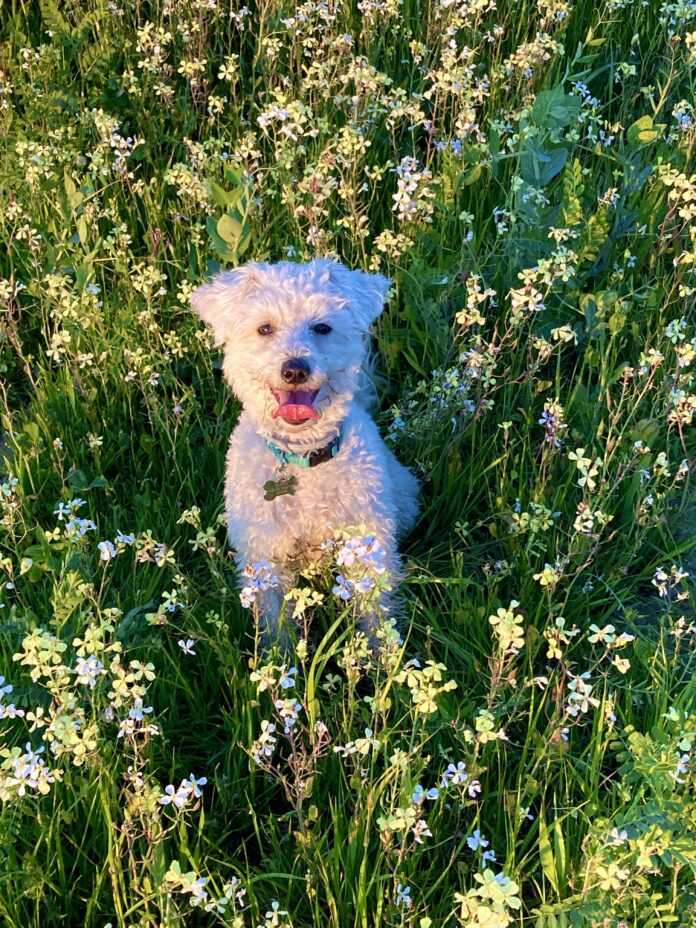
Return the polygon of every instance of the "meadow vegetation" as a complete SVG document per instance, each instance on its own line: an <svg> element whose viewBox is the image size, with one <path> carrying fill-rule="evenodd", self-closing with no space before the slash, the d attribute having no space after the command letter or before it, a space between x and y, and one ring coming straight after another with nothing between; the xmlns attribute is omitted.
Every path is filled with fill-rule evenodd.
<svg viewBox="0 0 696 928"><path fill-rule="evenodd" d="M0 3L0 457L0 922L8 928L230 926L469 928L658 928L696 924L696 631L689 572L696 568L693 419L696 414L696 176L693 172L696 5L690 0L358 0L264 0L244 6L222 0L6 0ZM222 500L224 453L239 408L219 375L219 354L187 303L192 289L222 265L327 255L392 277L390 301L374 332L380 427L395 451L422 479L422 516L402 548L406 565L399 627L385 623L376 649L359 633L359 617L385 578L375 542L353 525L328 543L325 569L303 579L294 601L297 640L290 654L261 648L253 624L256 590L273 579L260 563L238 578L226 544Z"/></svg>

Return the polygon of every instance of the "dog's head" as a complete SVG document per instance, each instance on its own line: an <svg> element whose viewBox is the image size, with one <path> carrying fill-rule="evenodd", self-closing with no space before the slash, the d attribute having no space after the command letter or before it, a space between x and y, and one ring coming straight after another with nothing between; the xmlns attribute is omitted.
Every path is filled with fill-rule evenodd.
<svg viewBox="0 0 696 928"><path fill-rule="evenodd" d="M325 436L340 425L356 390L366 349L365 338L370 325L381 311L390 281L381 275L350 269L330 259L316 259L304 265L285 261L276 264L250 263L235 270L218 274L211 283L198 288L191 296L192 307L212 329L216 345L224 346L224 375L263 435L308 442Z"/></svg>

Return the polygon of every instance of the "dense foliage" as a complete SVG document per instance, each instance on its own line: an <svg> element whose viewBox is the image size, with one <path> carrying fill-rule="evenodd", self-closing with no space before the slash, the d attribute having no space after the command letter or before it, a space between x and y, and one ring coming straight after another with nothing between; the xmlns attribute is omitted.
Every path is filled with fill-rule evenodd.
<svg viewBox="0 0 696 928"><path fill-rule="evenodd" d="M206 926L409 926L654 927L696 922L695 629L688 571L696 566L694 493L696 181L693 171L696 5L615 0L383 0L232 3L222 0L0 0L0 416L0 457L0 919L8 928ZM391 299L375 330L381 428L397 453L422 479L423 516L402 547L407 565L399 630L386 625L375 649L357 629L364 600L346 580L382 575L374 544L354 525L332 541L323 573L304 578L294 606L299 638L291 654L269 651L254 634L254 588L266 581L263 565L249 566L242 603L225 539L221 491L226 443L239 408L219 376L219 357L187 302L192 289L220 265L330 254L393 278Z"/></svg>

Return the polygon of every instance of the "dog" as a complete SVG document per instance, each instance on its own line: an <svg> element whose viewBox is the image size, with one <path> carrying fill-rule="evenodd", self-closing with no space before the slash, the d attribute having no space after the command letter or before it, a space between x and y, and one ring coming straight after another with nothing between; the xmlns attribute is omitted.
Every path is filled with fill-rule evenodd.
<svg viewBox="0 0 696 928"><path fill-rule="evenodd" d="M191 294L191 307L212 330L215 344L223 347L223 374L243 408L231 438L226 461L225 496L229 538L240 572L255 562L267 562L278 582L263 589L258 600L260 618L270 636L277 631L285 593L294 587L299 570L321 559L327 539L343 526L363 526L377 540L391 581L401 576L396 540L413 526L418 513L418 480L385 446L365 402L365 365L369 328L382 311L390 282L385 276L351 269L332 259L315 259L309 262L249 263L234 270L222 272ZM377 612L390 611L384 595Z"/></svg>

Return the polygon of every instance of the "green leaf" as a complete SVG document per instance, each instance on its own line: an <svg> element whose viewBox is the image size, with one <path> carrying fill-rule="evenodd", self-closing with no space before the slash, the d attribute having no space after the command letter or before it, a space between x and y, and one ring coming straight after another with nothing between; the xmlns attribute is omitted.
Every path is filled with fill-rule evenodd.
<svg viewBox="0 0 696 928"><path fill-rule="evenodd" d="M81 469L70 470L68 477L68 482L73 489L78 490L84 490L87 486L87 479L85 474Z"/></svg>
<svg viewBox="0 0 696 928"><path fill-rule="evenodd" d="M535 149L530 146L521 151L520 162L522 178L528 183L538 187L547 185L564 167L568 157L568 152L566 148L560 147L549 150Z"/></svg>
<svg viewBox="0 0 696 928"><path fill-rule="evenodd" d="M548 91L544 91L538 94L531 111L531 117L534 124L541 128L557 128L569 125L577 118L582 104L579 96L569 96L559 87Z"/></svg>
<svg viewBox="0 0 696 928"><path fill-rule="evenodd" d="M540 173L541 184L544 186L550 182L563 168L567 160L568 154L567 149L561 147L554 149L548 153L548 161L543 166Z"/></svg>
<svg viewBox="0 0 696 928"><path fill-rule="evenodd" d="M656 140L659 136L661 127L653 128L653 121L651 115L645 115L634 122L628 129L626 135L628 142L633 145L638 144L648 144Z"/></svg>
<svg viewBox="0 0 696 928"><path fill-rule="evenodd" d="M38 423L34 422L27 422L24 426L23 431L29 438L33 444L38 444L40 439L40 431Z"/></svg>
<svg viewBox="0 0 696 928"><path fill-rule="evenodd" d="M480 177L482 173L481 165L477 164L462 173L459 183L463 186L469 186L476 182Z"/></svg>
<svg viewBox="0 0 696 928"><path fill-rule="evenodd" d="M612 335L615 336L619 334L623 329L627 320L627 313L617 310L612 315L609 320L609 329Z"/></svg>
<svg viewBox="0 0 696 928"><path fill-rule="evenodd" d="M77 186L67 171L64 173L64 187L70 207L75 210L82 202L83 200L83 194L78 190Z"/></svg>
<svg viewBox="0 0 696 928"><path fill-rule="evenodd" d="M221 237L217 231L217 223L213 216L208 216L206 222L206 227L211 239L212 246L224 261L230 261L235 257L235 253Z"/></svg>
<svg viewBox="0 0 696 928"><path fill-rule="evenodd" d="M60 11L58 4L50 0L40 0L39 5L42 18L47 29L58 36L69 36L71 31L69 24Z"/></svg>
<svg viewBox="0 0 696 928"><path fill-rule="evenodd" d="M224 213L218 221L216 228L219 235L224 241L231 245L235 245L243 234L244 228L241 222L228 213Z"/></svg>
<svg viewBox="0 0 696 928"><path fill-rule="evenodd" d="M540 814L538 822L539 826L539 850L540 860L543 872L557 894L559 892L557 872L548 832L546 824L542 815Z"/></svg>
<svg viewBox="0 0 696 928"><path fill-rule="evenodd" d="M228 165L224 170L225 179L236 186L241 186L243 183L243 170L240 168L234 168Z"/></svg>
<svg viewBox="0 0 696 928"><path fill-rule="evenodd" d="M89 232L86 220L81 216L77 221L77 229L79 237L81 244L85 245L88 242Z"/></svg>
<svg viewBox="0 0 696 928"><path fill-rule="evenodd" d="M218 205L226 209L237 206L244 195L244 188L237 188L231 191L227 191L214 181L209 181L212 199Z"/></svg>
<svg viewBox="0 0 696 928"><path fill-rule="evenodd" d="M108 482L103 475L97 475L89 484L86 488L87 489L105 488L109 486Z"/></svg>

